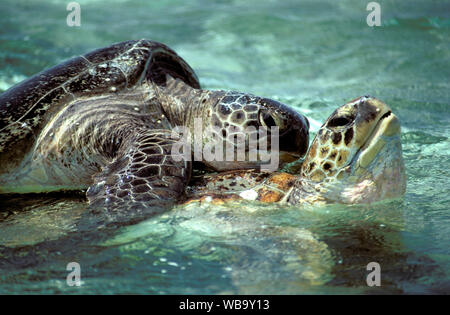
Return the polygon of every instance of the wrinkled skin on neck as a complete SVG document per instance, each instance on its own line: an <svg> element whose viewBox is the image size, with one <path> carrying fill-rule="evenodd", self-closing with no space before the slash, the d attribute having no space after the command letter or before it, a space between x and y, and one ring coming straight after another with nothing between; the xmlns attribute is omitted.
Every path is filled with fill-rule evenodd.
<svg viewBox="0 0 450 315"><path fill-rule="evenodd" d="M384 199L399 197L404 194L406 187L406 181L400 136L400 122L387 105L377 99L369 97L360 97L338 108L321 127L310 148L302 165L301 175L297 181L289 198L289 202L293 204L302 203L368 203Z"/></svg>

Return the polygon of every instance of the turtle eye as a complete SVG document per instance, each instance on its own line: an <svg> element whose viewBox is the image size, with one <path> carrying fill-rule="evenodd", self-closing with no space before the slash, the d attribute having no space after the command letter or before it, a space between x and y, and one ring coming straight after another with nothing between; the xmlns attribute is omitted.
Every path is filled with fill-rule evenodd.
<svg viewBox="0 0 450 315"><path fill-rule="evenodd" d="M267 127L269 130L272 126L281 128L279 119L267 113L268 112L261 111L259 114L259 120L261 125Z"/></svg>
<svg viewBox="0 0 450 315"><path fill-rule="evenodd" d="M343 117L336 117L332 119L328 122L327 127L333 128L334 127L342 127L350 124L353 120L355 118L351 117L341 116Z"/></svg>
<svg viewBox="0 0 450 315"><path fill-rule="evenodd" d="M259 121L261 124L262 125L267 127L268 128L273 127L271 126L276 126L277 124L275 121L275 120L271 115L264 112L260 112L259 115Z"/></svg>

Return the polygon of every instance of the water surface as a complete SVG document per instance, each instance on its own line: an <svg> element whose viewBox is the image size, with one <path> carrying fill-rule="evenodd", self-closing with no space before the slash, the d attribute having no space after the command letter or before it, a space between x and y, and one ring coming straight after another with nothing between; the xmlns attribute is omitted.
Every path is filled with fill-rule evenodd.
<svg viewBox="0 0 450 315"><path fill-rule="evenodd" d="M367 27L365 1L192 1L81 1L81 27L67 27L66 1L4 1L0 2L0 92L28 77L73 56L120 41L143 38L164 42L177 51L197 72L203 87L213 89L233 89L273 98L292 106L310 118L313 134L336 107L358 96L370 94L389 104L402 123L402 139L407 175L407 190L404 199L371 205L333 206L306 210L287 206L246 203L234 207L205 205L174 209L171 214L109 233L82 238L73 233L76 219L85 208L83 195L32 196L1 200L0 235L0 293L192 293L201 294L236 293L448 293L450 288L450 217L449 213L450 125L449 69L450 59L450 6L448 1L379 1L382 9L382 27ZM80 262L82 270L82 287L69 287L66 283L66 264L72 261ZM382 286L377 288L366 286L366 265L374 260L382 267Z"/></svg>

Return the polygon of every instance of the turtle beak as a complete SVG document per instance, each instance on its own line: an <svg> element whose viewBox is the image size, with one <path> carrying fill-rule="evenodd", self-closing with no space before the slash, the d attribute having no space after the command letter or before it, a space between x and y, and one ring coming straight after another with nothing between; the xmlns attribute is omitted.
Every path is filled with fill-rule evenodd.
<svg viewBox="0 0 450 315"><path fill-rule="evenodd" d="M279 140L280 160L281 162L288 163L298 159L302 157L306 154L308 148L309 142L309 123L306 117L300 114L296 113L293 116L293 120L286 130L280 130Z"/></svg>
<svg viewBox="0 0 450 315"><path fill-rule="evenodd" d="M279 162L284 163L292 162L304 156L307 151L309 143L309 123L307 118L285 104L269 99L261 99L261 102L264 106L264 115L260 115L260 124L270 129L274 127L278 127L276 137L271 139L272 147L276 151L278 151ZM278 142L274 147L273 144L274 139Z"/></svg>

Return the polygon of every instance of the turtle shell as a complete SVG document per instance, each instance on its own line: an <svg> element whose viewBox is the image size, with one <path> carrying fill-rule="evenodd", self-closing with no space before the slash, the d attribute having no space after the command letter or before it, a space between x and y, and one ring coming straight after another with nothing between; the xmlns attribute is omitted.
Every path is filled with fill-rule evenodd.
<svg viewBox="0 0 450 315"><path fill-rule="evenodd" d="M14 86L0 95L0 164L3 170L18 164L29 151L43 127L50 121L54 114L58 112L73 100L81 96L98 95L104 93L119 92L124 89L130 89L140 84L145 80L154 82L161 85L165 85L165 74L169 74L175 78L179 78L194 88L200 88L199 80L191 67L171 49L164 44L148 40L133 40L114 44L108 47L95 50L84 55L73 58L51 68L43 71L24 81Z"/></svg>

